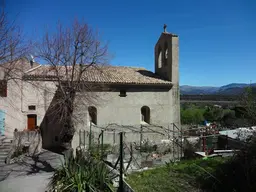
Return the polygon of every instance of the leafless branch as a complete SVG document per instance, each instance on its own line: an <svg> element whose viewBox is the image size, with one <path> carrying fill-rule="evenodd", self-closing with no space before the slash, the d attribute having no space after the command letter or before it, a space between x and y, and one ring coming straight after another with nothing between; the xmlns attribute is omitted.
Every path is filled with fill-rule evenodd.
<svg viewBox="0 0 256 192"><path fill-rule="evenodd" d="M103 65L107 64L108 59L107 50L107 46L102 44L99 39L97 34L86 24L75 21L71 27L64 28L60 23L57 27L56 33L52 34L47 32L44 36L42 42L37 47L36 56L48 64L47 66L42 66L45 70L39 75L54 76L57 89L55 96L47 112L55 116L60 121L64 124L65 132L68 130L72 136L74 132L74 119L77 118L74 113L74 109L79 107L81 105L86 105L88 106L94 103L96 96L92 95L96 85L89 83L89 78L88 74L99 68Z"/></svg>
<svg viewBox="0 0 256 192"><path fill-rule="evenodd" d="M30 46L25 41L22 35L21 29L15 24L15 21L9 21L7 17L7 13L6 13L4 8L1 8L0 13L0 72L1 70L0 78L8 81L9 80L16 80L21 78L22 74L23 71L24 73L23 65L20 65L20 59L26 57L28 54Z"/></svg>

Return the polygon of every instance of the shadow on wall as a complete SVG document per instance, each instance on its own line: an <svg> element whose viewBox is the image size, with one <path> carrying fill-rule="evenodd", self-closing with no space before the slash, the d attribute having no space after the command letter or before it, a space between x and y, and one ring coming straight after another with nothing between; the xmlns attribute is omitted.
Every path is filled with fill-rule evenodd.
<svg viewBox="0 0 256 192"><path fill-rule="evenodd" d="M50 150L56 152L61 152L65 150L61 141L61 136L63 133L64 123L60 119L60 115L61 107L63 107L59 104L59 100L60 96L58 91L56 91L54 96L47 110L40 126L41 133L42 137L42 148Z"/></svg>

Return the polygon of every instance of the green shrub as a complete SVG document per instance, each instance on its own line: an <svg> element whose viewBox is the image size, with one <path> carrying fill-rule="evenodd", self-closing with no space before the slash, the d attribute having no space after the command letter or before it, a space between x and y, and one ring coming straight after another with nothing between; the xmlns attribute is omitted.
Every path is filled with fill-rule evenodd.
<svg viewBox="0 0 256 192"><path fill-rule="evenodd" d="M95 158L89 157L79 156L79 157L70 159L65 161L61 168L57 169L51 179L49 186L50 189L54 189L58 192L68 192L72 191L81 192L89 192L102 191L106 192L111 191L110 188L111 180L113 179L108 170L104 162L96 160Z"/></svg>
<svg viewBox="0 0 256 192"><path fill-rule="evenodd" d="M135 191L140 191L142 192L147 191L152 192L156 191L167 192L174 192L199 191L200 187L203 182L205 185L209 178L215 180L213 173L215 169L226 161L226 159L220 158L209 159L205 160L201 159L187 160L176 163L172 162L166 163L166 165L149 170L129 175L127 179L128 183L132 186Z"/></svg>
<svg viewBox="0 0 256 192"><path fill-rule="evenodd" d="M196 107L197 106L190 106L190 107L185 109L181 109L181 120L182 124L200 124L204 119L203 115L204 113L204 109Z"/></svg>
<svg viewBox="0 0 256 192"><path fill-rule="evenodd" d="M216 168L211 174L217 179L207 179L202 182L202 186L205 190L213 192L231 192L238 191L255 192L256 190L256 153L256 141L254 138L251 143L247 147L236 154L235 156Z"/></svg>

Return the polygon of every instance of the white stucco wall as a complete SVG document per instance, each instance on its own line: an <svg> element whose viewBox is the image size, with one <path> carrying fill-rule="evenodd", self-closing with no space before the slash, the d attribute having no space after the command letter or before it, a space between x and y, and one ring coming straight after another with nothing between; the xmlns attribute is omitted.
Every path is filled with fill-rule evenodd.
<svg viewBox="0 0 256 192"><path fill-rule="evenodd" d="M151 124L164 124L168 123L173 122L171 103L172 105L171 92L165 91L161 92L156 90L146 91L127 91L127 97L120 97L118 92L97 92L98 99L94 104L80 105L81 109L79 114L83 113L84 117L80 117L87 121L88 121L88 106L92 105L97 108L97 124L100 126L104 126L108 124L114 123L122 125L136 125L140 124L141 116L141 107L146 106L150 107Z"/></svg>
<svg viewBox="0 0 256 192"><path fill-rule="evenodd" d="M0 97L0 109L5 111L5 135L12 138L14 129L23 130L27 127L27 115L32 114L37 114L37 125L39 126L41 122L44 117L45 112L48 107L56 89L55 83L47 82L27 82L19 80L9 80L7 88L7 97ZM36 110L29 110L28 107L30 105L36 105Z"/></svg>

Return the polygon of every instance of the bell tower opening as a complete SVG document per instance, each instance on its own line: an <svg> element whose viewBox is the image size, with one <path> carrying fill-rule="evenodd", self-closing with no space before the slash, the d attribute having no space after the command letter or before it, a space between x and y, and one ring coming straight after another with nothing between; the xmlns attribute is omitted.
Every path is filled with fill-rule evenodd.
<svg viewBox="0 0 256 192"><path fill-rule="evenodd" d="M158 52L158 68L162 68L163 60L163 56L161 47L159 47Z"/></svg>

